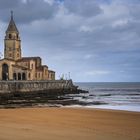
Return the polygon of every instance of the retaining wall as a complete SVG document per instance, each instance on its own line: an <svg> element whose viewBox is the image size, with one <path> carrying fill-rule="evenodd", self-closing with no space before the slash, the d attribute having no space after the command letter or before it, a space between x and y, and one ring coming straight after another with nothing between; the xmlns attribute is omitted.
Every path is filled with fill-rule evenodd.
<svg viewBox="0 0 140 140"><path fill-rule="evenodd" d="M57 91L62 91L67 90L67 91L69 90L70 91L78 89L76 88L78 87L74 86L72 80L55 80L51 81L0 81L0 91L1 95L3 93L27 93L40 92Z"/></svg>

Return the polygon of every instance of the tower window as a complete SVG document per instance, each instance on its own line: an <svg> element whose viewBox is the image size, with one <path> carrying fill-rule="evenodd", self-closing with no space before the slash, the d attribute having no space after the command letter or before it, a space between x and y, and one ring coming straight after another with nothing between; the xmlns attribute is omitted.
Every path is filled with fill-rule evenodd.
<svg viewBox="0 0 140 140"><path fill-rule="evenodd" d="M13 48L9 47L9 51L12 51L12 49Z"/></svg>
<svg viewBox="0 0 140 140"><path fill-rule="evenodd" d="M18 38L18 33L17 35L17 40Z"/></svg>
<svg viewBox="0 0 140 140"><path fill-rule="evenodd" d="M12 37L11 33L10 35L9 33L9 39L13 38Z"/></svg>
<svg viewBox="0 0 140 140"><path fill-rule="evenodd" d="M28 77L30 80L30 74L29 72Z"/></svg>

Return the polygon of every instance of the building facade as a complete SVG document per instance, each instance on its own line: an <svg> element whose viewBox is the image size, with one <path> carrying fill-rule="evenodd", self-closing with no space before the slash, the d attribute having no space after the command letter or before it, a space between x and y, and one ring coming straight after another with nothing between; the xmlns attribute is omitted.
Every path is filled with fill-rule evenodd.
<svg viewBox="0 0 140 140"><path fill-rule="evenodd" d="M13 14L11 11L11 18L7 29L5 33L6 33L4 41L4 58L0 60L0 80L55 80L55 72L51 70L49 70L47 65L42 65L42 59L39 57L22 57L22 52L20 35L13 18Z"/></svg>

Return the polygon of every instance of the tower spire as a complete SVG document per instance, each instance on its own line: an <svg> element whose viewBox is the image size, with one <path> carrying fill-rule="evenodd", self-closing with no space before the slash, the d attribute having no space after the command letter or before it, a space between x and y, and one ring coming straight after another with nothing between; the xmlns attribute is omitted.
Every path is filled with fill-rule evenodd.
<svg viewBox="0 0 140 140"><path fill-rule="evenodd" d="M11 11L11 18L7 29L6 32L10 32L8 31L12 32L10 31L14 32L17 32L18 34L18 30L14 21L13 16L13 11Z"/></svg>
<svg viewBox="0 0 140 140"><path fill-rule="evenodd" d="M13 19L13 11L11 9L11 19Z"/></svg>

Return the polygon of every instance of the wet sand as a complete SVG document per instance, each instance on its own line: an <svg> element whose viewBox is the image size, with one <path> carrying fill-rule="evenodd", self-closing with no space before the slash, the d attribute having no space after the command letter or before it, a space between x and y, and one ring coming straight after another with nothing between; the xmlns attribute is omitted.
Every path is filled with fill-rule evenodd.
<svg viewBox="0 0 140 140"><path fill-rule="evenodd" d="M140 113L123 111L101 110L97 109L65 108L24 108L22 109L0 109L0 140L140 140Z"/></svg>

